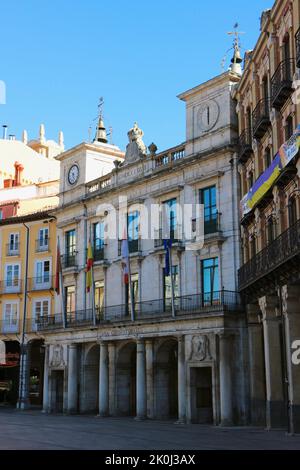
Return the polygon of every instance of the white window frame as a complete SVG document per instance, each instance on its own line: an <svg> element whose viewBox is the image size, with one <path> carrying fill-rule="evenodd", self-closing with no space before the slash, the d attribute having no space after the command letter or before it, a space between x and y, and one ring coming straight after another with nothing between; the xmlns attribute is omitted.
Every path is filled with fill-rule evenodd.
<svg viewBox="0 0 300 470"><path fill-rule="evenodd" d="M48 251L49 247L49 227L42 227L44 228L40 228L38 232L38 239L37 243L38 247L38 251L41 252ZM47 237L45 237L45 234L47 230ZM42 238L40 235L42 231Z"/></svg>
<svg viewBox="0 0 300 470"><path fill-rule="evenodd" d="M51 258L42 258L44 259L36 260L35 261L35 272L34 285L36 289L39 288L49 288L51 287L52 267L52 262ZM47 281L44 280L44 274L45 272L43 268L42 281L43 282L38 282L39 279L38 274L38 268L37 268L39 263L43 263L43 266L45 262L49 262L49 280Z"/></svg>
<svg viewBox="0 0 300 470"><path fill-rule="evenodd" d="M20 288L21 274L21 264L19 263L6 263L5 266L5 292L8 293L14 293L19 292ZM19 270L18 283L17 285L8 286L7 282L8 280L8 269L11 265L13 267L18 266Z"/></svg>
<svg viewBox="0 0 300 470"><path fill-rule="evenodd" d="M8 253L11 255L16 255L19 253L20 249L20 233L18 232L12 232L9 234ZM13 238L13 242L11 245L11 238ZM16 240L17 238L17 242ZM11 247L12 245L12 249Z"/></svg>
<svg viewBox="0 0 300 470"><path fill-rule="evenodd" d="M3 324L2 331L5 333L17 333L19 329L19 319L20 321L19 314L19 301L18 301L10 300L12 301L7 301L3 303L2 316ZM11 317L12 311L10 314L10 319L9 323L7 322L6 317L6 308L9 304L12 307L14 304L17 308L17 319L16 324L12 324L11 321Z"/></svg>
<svg viewBox="0 0 300 470"><path fill-rule="evenodd" d="M51 298L49 297L41 297L37 298L34 298L32 305L32 328L33 330L37 330L37 323L36 318L37 320L36 309L36 305L37 303L41 303L41 313L40 317L42 318L46 317L43 314L43 302L48 302L48 309L47 318L49 318L51 314Z"/></svg>

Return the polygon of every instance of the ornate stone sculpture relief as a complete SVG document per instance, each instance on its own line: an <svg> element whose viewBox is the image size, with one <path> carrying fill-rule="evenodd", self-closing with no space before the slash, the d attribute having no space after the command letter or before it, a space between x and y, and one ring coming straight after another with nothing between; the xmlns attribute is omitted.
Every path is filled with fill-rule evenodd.
<svg viewBox="0 0 300 470"><path fill-rule="evenodd" d="M194 360L203 361L206 359L211 360L212 358L210 350L210 344L209 339L207 335L202 335L200 336L194 336L192 337L191 348L191 352L189 360Z"/></svg>
<svg viewBox="0 0 300 470"><path fill-rule="evenodd" d="M52 355L51 364L49 364L53 367L63 367L65 366L64 355L64 350L62 345L54 345L52 351Z"/></svg>

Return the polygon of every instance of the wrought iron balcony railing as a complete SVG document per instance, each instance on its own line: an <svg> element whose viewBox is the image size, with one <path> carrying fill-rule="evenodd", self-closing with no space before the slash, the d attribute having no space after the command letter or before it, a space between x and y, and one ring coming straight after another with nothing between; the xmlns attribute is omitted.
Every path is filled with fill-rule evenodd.
<svg viewBox="0 0 300 470"><path fill-rule="evenodd" d="M62 266L64 269L71 268L76 268L77 266L77 253L76 251L72 251L72 252L62 255Z"/></svg>
<svg viewBox="0 0 300 470"><path fill-rule="evenodd" d="M177 225L176 229L171 229L168 238L172 240L172 244L180 244L182 240L181 239L181 235L182 233L181 226ZM164 245L164 240L163 229L160 229L156 231L154 242L154 247L157 248L162 248Z"/></svg>
<svg viewBox="0 0 300 470"><path fill-rule="evenodd" d="M176 316L181 317L189 315L196 315L217 312L238 311L242 310L242 301L239 293L235 292L222 290L209 293L175 297L175 312ZM136 321L151 319L172 318L172 307L171 299L159 299L140 302L136 302L134 306L134 313ZM103 324L125 321L131 322L131 310L128 304L117 305L105 307L100 310L96 310L96 326L100 326ZM89 326L93 325L93 310L87 309L66 314L66 326L69 328ZM42 317L37 320L37 330L58 329L63 328L63 318L60 313L50 317Z"/></svg>
<svg viewBox="0 0 300 470"><path fill-rule="evenodd" d="M215 233L217 233L221 231L220 217L221 213L216 212L216 213L204 218L204 235L211 235Z"/></svg>
<svg viewBox="0 0 300 470"><path fill-rule="evenodd" d="M271 80L271 106L277 109L281 109L284 104L287 100L289 96L293 93L293 77L295 70L295 59L289 59L281 62L277 68Z"/></svg>
<svg viewBox="0 0 300 470"><path fill-rule="evenodd" d="M0 294L8 294L21 293L23 290L23 282L21 279L17 278L11 278L13 279L8 279L1 281L0 282Z"/></svg>
<svg viewBox="0 0 300 470"><path fill-rule="evenodd" d="M295 225L289 228L255 256L251 260L241 267L238 274L239 276L239 286L240 290L244 290L252 284L270 273L274 273L276 269L286 263L292 258L300 254L300 220L298 220Z"/></svg>
<svg viewBox="0 0 300 470"><path fill-rule="evenodd" d="M45 273L40 276L33 278L29 278L28 281L28 291L33 291L50 290L54 289L55 285L55 276L51 276L47 274L49 273Z"/></svg>
<svg viewBox="0 0 300 470"><path fill-rule="evenodd" d="M295 36L296 42L296 63L298 68L300 68L300 28L299 28Z"/></svg>
<svg viewBox="0 0 300 470"><path fill-rule="evenodd" d="M18 242L13 242L15 243L10 243L6 245L6 252L7 256L18 256L20 253L20 243Z"/></svg>
<svg viewBox="0 0 300 470"><path fill-rule="evenodd" d="M20 333L20 323L19 319L15 319L17 320L0 320L0 332L4 334L13 334Z"/></svg>
<svg viewBox="0 0 300 470"><path fill-rule="evenodd" d="M50 243L50 239L48 238L42 238L44 239L40 239L36 240L35 248L37 253L42 252L48 252L49 250Z"/></svg>
<svg viewBox="0 0 300 470"><path fill-rule="evenodd" d="M252 131L249 127L240 134L239 139L239 160L243 163L245 163L250 155L253 153L252 144Z"/></svg>
<svg viewBox="0 0 300 470"><path fill-rule="evenodd" d="M265 133L271 124L270 119L270 99L263 99L259 101L252 114L253 136L259 140Z"/></svg>
<svg viewBox="0 0 300 470"><path fill-rule="evenodd" d="M128 246L129 252L130 254L137 253L141 251L141 241L140 239L136 239L134 240L128 240ZM122 244L122 240L118 240L118 256L121 256Z"/></svg>

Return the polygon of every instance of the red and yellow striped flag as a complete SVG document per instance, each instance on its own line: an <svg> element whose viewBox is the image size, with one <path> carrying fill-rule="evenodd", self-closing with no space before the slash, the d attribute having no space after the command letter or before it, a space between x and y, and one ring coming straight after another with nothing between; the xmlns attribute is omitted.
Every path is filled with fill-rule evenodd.
<svg viewBox="0 0 300 470"><path fill-rule="evenodd" d="M89 293L92 287L92 269L94 261L93 255L93 251L92 246L90 241L89 241L87 253L86 275L86 291Z"/></svg>

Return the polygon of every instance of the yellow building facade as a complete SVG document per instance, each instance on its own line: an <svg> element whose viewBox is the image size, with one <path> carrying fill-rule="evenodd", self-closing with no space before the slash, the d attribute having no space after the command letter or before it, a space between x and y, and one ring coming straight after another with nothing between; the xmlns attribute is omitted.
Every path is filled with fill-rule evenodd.
<svg viewBox="0 0 300 470"><path fill-rule="evenodd" d="M15 217L0 221L0 315L1 321L0 340L5 343L5 359L0 368L0 402L16 403L21 400L19 385L20 366L24 368L20 383L23 388L21 395L28 397L31 405L40 404L42 399L43 369L44 356L43 345L44 337L37 332L37 323L54 314L55 281L56 261L56 228L55 217L49 212L37 212L30 215ZM22 350L25 355L26 361L31 361L28 368L20 359Z"/></svg>

